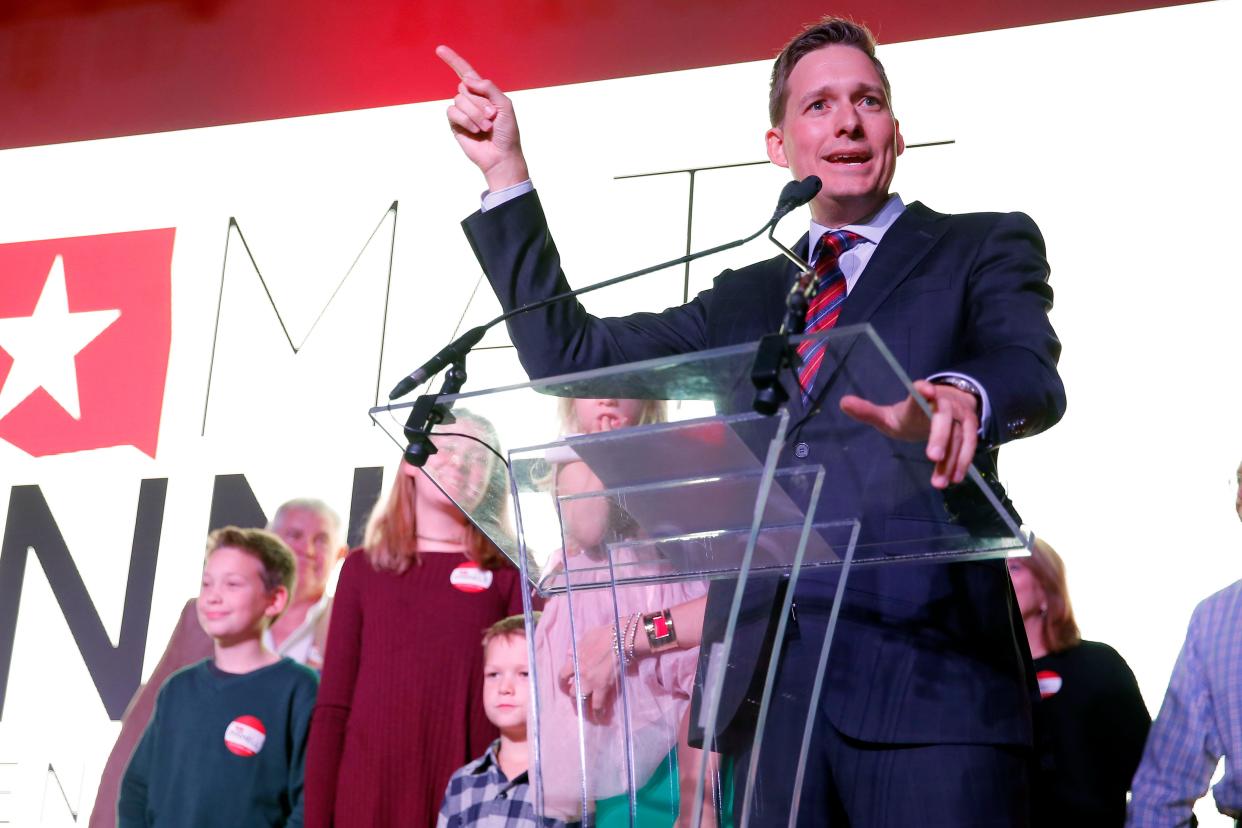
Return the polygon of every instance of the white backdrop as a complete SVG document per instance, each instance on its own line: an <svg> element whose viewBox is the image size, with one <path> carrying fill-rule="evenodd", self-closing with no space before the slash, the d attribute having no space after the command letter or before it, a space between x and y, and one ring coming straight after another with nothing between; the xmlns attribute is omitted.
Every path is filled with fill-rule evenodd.
<svg viewBox="0 0 1242 828"><path fill-rule="evenodd" d="M952 140L952 145L910 149L900 161L895 189L940 211L1024 210L1038 221L1047 239L1070 409L1059 427L1002 451L1001 473L1027 523L1063 553L1084 636L1113 644L1131 664L1154 715L1195 602L1242 574L1242 533L1232 507L1232 474L1242 454L1242 391L1234 365L1242 287L1233 246L1231 201L1242 180L1242 161L1231 143L1242 121L1235 88L1242 66L1233 35L1242 29L1242 5L1221 2L882 47L907 143ZM474 325L499 311L486 287L469 301L480 274L457 223L477 206L482 181L455 148L437 103L0 152L0 243L175 226L171 347L159 447L154 459L125 446L37 458L0 441L0 515L6 514L11 485L39 484L110 636L118 633L140 479L169 479L145 667L154 667L182 603L195 592L214 475L244 472L265 510L294 495L320 495L347 512L353 468L396 463L395 451L365 415L375 392L392 217L365 243L394 199L399 207L381 390L447 342L460 321ZM528 156L570 275L578 286L683 252L688 177L615 180L616 175L762 160L768 64L764 62L524 92L515 95ZM0 742L0 817L21 825L71 825L73 811L90 811L97 776L115 733L34 556L27 567ZM695 200L694 247L714 245L753 230L769 215L785 171L762 166L699 174ZM236 237L232 238L205 435L200 435L228 216L236 216L296 343L301 340L360 250L362 257L299 354L293 355ZM680 270L587 297L588 308L608 315L680 302ZM470 389L514 380L520 371L508 349L472 358ZM692 268L693 291L704 287L720 268L772 255L763 241ZM781 228L789 241L803 232L806 214L794 214ZM486 56L467 44L454 44L486 73Z"/></svg>

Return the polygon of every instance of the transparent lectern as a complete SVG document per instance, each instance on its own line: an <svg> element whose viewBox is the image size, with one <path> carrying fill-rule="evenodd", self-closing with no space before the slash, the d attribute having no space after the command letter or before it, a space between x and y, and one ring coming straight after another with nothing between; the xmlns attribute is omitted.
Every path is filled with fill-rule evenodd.
<svg viewBox="0 0 1242 828"><path fill-rule="evenodd" d="M932 488L923 445L894 441L840 413L839 400L849 394L883 404L899 401L914 391L898 362L868 325L804 337L823 341L824 357L808 399L796 387L772 417L753 413L756 343L657 359L507 387L440 397L448 415L428 436L435 448L424 470L508 556L530 585L525 612L533 689L528 702L532 797L540 817L589 825L794 825L804 780L802 772L827 675L840 607L851 569L1026 555L1026 539L999 488L972 468L967 480L943 493ZM809 680L774 697L773 684L790 640L795 640ZM371 414L403 449L402 404L377 408ZM780 752L792 773L764 779L767 752ZM666 609L674 624L672 645L652 632ZM819 623L799 623L799 613L814 613Z"/></svg>

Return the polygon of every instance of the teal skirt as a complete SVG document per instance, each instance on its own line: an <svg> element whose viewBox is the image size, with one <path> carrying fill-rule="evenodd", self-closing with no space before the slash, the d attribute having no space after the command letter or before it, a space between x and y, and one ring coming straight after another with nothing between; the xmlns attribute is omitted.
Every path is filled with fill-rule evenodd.
<svg viewBox="0 0 1242 828"><path fill-rule="evenodd" d="M637 814L633 824L642 828L671 828L675 824L679 808L679 779L677 753L675 748L660 764L650 778L636 794ZM628 828L630 824L630 805L628 795L621 795L596 802L595 825L599 828ZM721 805L720 824L723 828L733 825L733 770L731 757L725 756L721 762Z"/></svg>

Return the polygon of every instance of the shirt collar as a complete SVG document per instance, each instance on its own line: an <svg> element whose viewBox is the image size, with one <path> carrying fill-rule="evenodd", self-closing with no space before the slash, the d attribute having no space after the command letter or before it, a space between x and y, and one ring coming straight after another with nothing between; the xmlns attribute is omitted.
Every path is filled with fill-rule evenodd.
<svg viewBox="0 0 1242 828"><path fill-rule="evenodd" d="M312 629L318 622L321 617L328 611L332 598L326 590L320 599L308 609L302 623L289 635L288 640L294 640L307 631Z"/></svg>
<svg viewBox="0 0 1242 828"><path fill-rule="evenodd" d="M505 777L498 760L498 753L501 741L497 739L490 745L485 753L470 772L474 775L484 774L492 771L497 775L504 779L507 785L528 784L528 771L524 771L514 779L510 780Z"/></svg>
<svg viewBox="0 0 1242 828"><path fill-rule="evenodd" d="M498 751L500 742L499 738L491 743L485 753L480 759L472 772L476 775L487 772L488 768L493 766L499 769L498 756Z"/></svg>
<svg viewBox="0 0 1242 828"><path fill-rule="evenodd" d="M851 231L861 236L870 243L878 245L887 231L904 211L905 206L899 194L893 192L879 210L871 216L858 223L847 225L841 228L829 228L812 221L809 234L809 251L815 251L820 238L831 229L839 229Z"/></svg>
<svg viewBox="0 0 1242 828"><path fill-rule="evenodd" d="M302 623L289 634L279 647L276 646L269 625L264 629L262 638L264 645L278 654L283 655L297 643L312 635L315 628L324 614L329 611L332 597L326 590L320 599L308 609Z"/></svg>
<svg viewBox="0 0 1242 828"><path fill-rule="evenodd" d="M325 589L318 602L309 609L307 613L307 618L308 622L313 617L316 621L328 609L332 600L332 595Z"/></svg>

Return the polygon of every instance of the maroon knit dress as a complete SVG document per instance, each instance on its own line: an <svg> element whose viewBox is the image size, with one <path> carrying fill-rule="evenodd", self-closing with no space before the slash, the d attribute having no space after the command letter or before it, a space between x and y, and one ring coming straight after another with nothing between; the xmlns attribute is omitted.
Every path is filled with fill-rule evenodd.
<svg viewBox="0 0 1242 828"><path fill-rule="evenodd" d="M458 553L421 553L421 562L400 574L375 571L362 549L353 551L343 565L336 592L318 699L312 720L305 771L305 825L309 828L379 828L383 826L433 826L450 776L458 768L482 754L498 733L486 718L482 705L482 632L496 620L522 612L521 578L509 563L491 572L491 583L482 589L478 572L466 572L458 587L449 582L454 570L468 561Z"/></svg>

